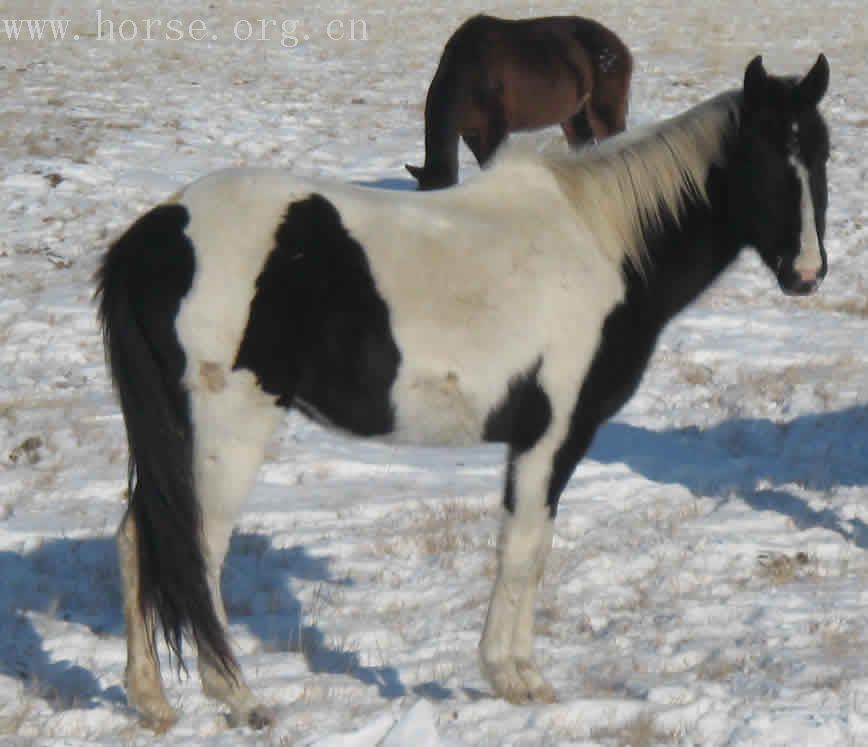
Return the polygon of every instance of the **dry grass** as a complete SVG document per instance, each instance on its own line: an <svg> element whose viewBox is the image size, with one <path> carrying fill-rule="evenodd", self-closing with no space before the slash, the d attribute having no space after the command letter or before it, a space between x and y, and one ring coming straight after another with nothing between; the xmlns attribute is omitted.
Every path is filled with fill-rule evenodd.
<svg viewBox="0 0 868 747"><path fill-rule="evenodd" d="M389 533L381 532L375 547L375 553L393 557L436 557L443 568L452 569L456 561L456 556L463 552L477 549L488 544L494 536L479 526L480 521L489 514L484 507L470 506L456 499L442 503L421 505L414 514L415 521L411 527L397 530L390 528Z"/></svg>
<svg viewBox="0 0 868 747"><path fill-rule="evenodd" d="M827 659L860 658L865 646L865 637L861 627L855 625L849 621L832 618L813 622L808 627L810 633L817 638L819 646Z"/></svg>
<svg viewBox="0 0 868 747"><path fill-rule="evenodd" d="M697 666L695 671L698 677L703 680L715 682L723 681L728 679L733 675L743 671L746 663L746 656L737 656L733 657L725 656L716 651Z"/></svg>
<svg viewBox="0 0 868 747"><path fill-rule="evenodd" d="M40 451L44 444L42 438L38 436L33 436L26 439L10 451L8 458L12 464L25 463L32 465L37 464L41 458Z"/></svg>
<svg viewBox="0 0 868 747"><path fill-rule="evenodd" d="M586 669L580 668L576 675L576 680L582 682L582 692L585 697L598 698L617 698L624 697L627 693L627 682L639 669L638 662L634 659L621 659L608 658L593 667Z"/></svg>
<svg viewBox="0 0 868 747"><path fill-rule="evenodd" d="M804 299L798 299L798 304L804 308L840 313L863 319L868 318L868 290L863 297L855 297L837 298L826 295L819 295L808 300Z"/></svg>
<svg viewBox="0 0 868 747"><path fill-rule="evenodd" d="M798 552L792 555L773 553L762 553L757 558L757 576L775 585L781 585L791 583L798 580L810 577L816 577L818 573L818 562L816 557L803 552Z"/></svg>
<svg viewBox="0 0 868 747"><path fill-rule="evenodd" d="M34 709L34 704L29 700L24 700L17 704L7 712L0 714L0 735L9 736L20 735L25 724L31 721Z"/></svg>
<svg viewBox="0 0 868 747"><path fill-rule="evenodd" d="M660 728L653 714L643 712L623 725L615 726L597 727L591 730L591 738L597 740L604 740L620 747L656 747L666 745L674 745L679 743L678 735Z"/></svg>
<svg viewBox="0 0 868 747"><path fill-rule="evenodd" d="M804 372L802 366L788 366L784 368L759 371L739 370L737 380L739 386L748 390L755 396L759 395L766 401L781 405L790 399L795 388L802 380Z"/></svg>
<svg viewBox="0 0 868 747"><path fill-rule="evenodd" d="M713 381L713 372L709 367L693 363L687 360L678 361L677 367L678 373L681 379L690 386L707 386Z"/></svg>
<svg viewBox="0 0 868 747"><path fill-rule="evenodd" d="M559 599L556 588L548 589L544 586L537 607L535 626L536 633L551 637L555 635L557 626L569 620L569 612L565 602Z"/></svg>

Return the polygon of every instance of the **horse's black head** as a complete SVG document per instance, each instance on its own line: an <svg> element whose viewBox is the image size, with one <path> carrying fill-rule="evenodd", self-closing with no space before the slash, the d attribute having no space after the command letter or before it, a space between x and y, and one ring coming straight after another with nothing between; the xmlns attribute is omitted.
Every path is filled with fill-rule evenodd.
<svg viewBox="0 0 868 747"><path fill-rule="evenodd" d="M817 108L829 84L829 64L821 54L810 72L802 80L769 76L764 69L761 57L755 58L746 69L744 84L744 102L740 126L738 174L732 185L732 200L744 225L747 242L756 246L763 260L775 273L782 291L791 294L806 294L816 290L828 270L824 241L827 201L826 163L829 155L829 141L826 126Z"/></svg>
<svg viewBox="0 0 868 747"><path fill-rule="evenodd" d="M427 191L440 189L452 186L457 183L457 178L451 169L445 168L439 169L428 166L422 167L405 164L406 170L418 181L418 191Z"/></svg>

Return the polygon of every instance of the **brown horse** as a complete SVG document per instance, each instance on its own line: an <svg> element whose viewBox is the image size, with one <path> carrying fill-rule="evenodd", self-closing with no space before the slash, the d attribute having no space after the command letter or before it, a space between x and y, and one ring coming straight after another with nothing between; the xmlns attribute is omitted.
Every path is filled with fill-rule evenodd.
<svg viewBox="0 0 868 747"><path fill-rule="evenodd" d="M425 113L425 167L406 166L423 190L446 187L458 182L458 139L461 135L481 166L486 163L509 132L535 129L554 124L560 124L571 146L624 131L633 63L629 50L613 32L593 20L571 16L509 20L478 14L463 23L448 41L427 94Z"/></svg>

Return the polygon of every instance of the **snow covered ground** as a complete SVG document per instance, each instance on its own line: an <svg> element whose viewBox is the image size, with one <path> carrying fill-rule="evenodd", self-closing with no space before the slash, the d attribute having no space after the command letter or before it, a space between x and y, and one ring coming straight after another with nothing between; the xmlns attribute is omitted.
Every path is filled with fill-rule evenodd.
<svg viewBox="0 0 868 747"><path fill-rule="evenodd" d="M10 41L0 27L0 739L10 745L266 745L424 747L447 745L682 745L764 747L868 745L868 254L868 97L868 30L863 0L772 1L588 0L584 2L433 3L416 0L210 3L44 2L0 2L0 19L69 18L66 42ZM92 300L92 274L108 241L140 213L198 174L231 164L265 164L399 189L413 187L402 164L421 162L423 99L444 41L465 16L481 9L511 16L582 12L615 28L636 54L630 125L656 120L739 83L747 60L762 52L770 72L804 73L823 50L831 62L832 82L824 107L833 138L828 229L829 275L819 295L802 301L783 297L769 273L750 254L665 334L639 394L601 434L565 493L537 620L539 657L561 698L556 706L515 707L492 698L476 664L476 648L492 578L503 454L497 448L417 450L343 440L295 418L279 433L231 546L224 581L232 628L247 674L279 717L268 733L229 729L219 709L201 695L196 677L166 680L182 720L159 739L139 727L123 693L124 640L113 533L123 509L125 458L122 424L106 378ZM206 39L174 41L159 30L171 19L206 23ZM101 17L138 38L111 43L95 24ZM281 45L280 23L288 21L299 43ZM476 170L465 151L462 174Z"/></svg>

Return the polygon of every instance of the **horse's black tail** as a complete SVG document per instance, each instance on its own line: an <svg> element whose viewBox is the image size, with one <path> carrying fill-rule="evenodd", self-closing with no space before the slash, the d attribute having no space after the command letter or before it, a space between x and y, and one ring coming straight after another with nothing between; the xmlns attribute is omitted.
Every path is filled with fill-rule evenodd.
<svg viewBox="0 0 868 747"><path fill-rule="evenodd" d="M227 673L238 671L209 590L205 555L202 548L202 520L193 477L193 435L188 396L181 383L185 367L185 356L175 331L175 321L182 298L190 291L194 270L194 250L183 230L189 221L188 211L180 205L163 205L142 216L106 253L97 277L99 312L108 366L121 403L129 446L129 510L136 527L140 605L154 632L159 621L167 643L182 668L181 648L183 633L192 634L199 651Z"/></svg>

